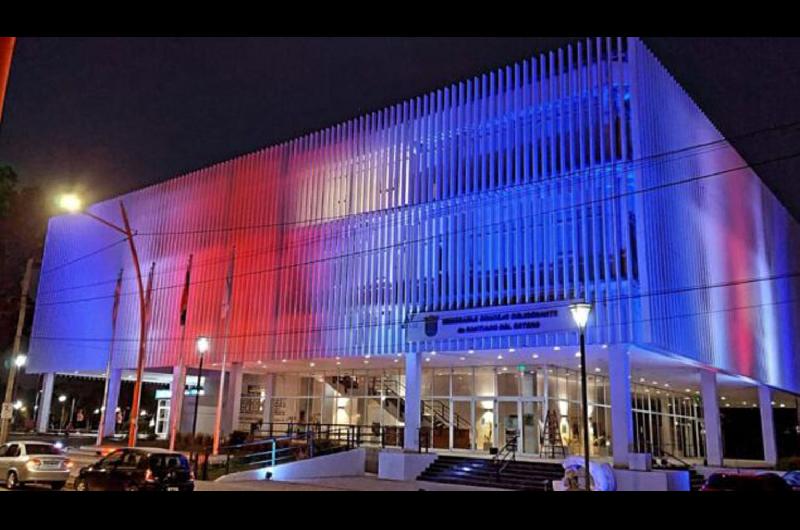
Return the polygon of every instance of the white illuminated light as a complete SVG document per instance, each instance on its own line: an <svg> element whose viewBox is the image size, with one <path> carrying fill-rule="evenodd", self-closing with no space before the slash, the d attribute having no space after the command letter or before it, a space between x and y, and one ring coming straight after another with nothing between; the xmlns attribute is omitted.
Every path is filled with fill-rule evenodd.
<svg viewBox="0 0 800 530"><path fill-rule="evenodd" d="M459 360L464 361L465 359L465 357L461 356L463 357L459 357Z"/></svg>
<svg viewBox="0 0 800 530"><path fill-rule="evenodd" d="M20 354L15 357L14 361L15 367L19 368L23 367L26 363L27 359L27 356L23 354Z"/></svg>
<svg viewBox="0 0 800 530"><path fill-rule="evenodd" d="M498 354L497 357L498 360L502 360L503 358L504 357L500 354Z"/></svg>
<svg viewBox="0 0 800 530"><path fill-rule="evenodd" d="M574 320L577 326L582 330L584 329L587 323L588 319L591 309L591 305L586 303L578 303L569 306L571 312Z"/></svg>
<svg viewBox="0 0 800 530"><path fill-rule="evenodd" d="M645 382L645 378L641 378L640 377L639 382L643 383Z"/></svg>
<svg viewBox="0 0 800 530"><path fill-rule="evenodd" d="M210 342L208 338L203 336L197 338L196 345L196 349L198 354L202 355L208 352L210 348Z"/></svg>
<svg viewBox="0 0 800 530"><path fill-rule="evenodd" d="M581 356L581 352L579 351L574 354L575 357L579 357Z"/></svg>
<svg viewBox="0 0 800 530"><path fill-rule="evenodd" d="M58 397L58 401L62 403L66 401L67 397L66 395L61 395Z"/></svg>
<svg viewBox="0 0 800 530"><path fill-rule="evenodd" d="M13 408L16 410L20 410L23 406L23 405L22 401L18 400L15 403L14 401Z"/></svg>
<svg viewBox="0 0 800 530"><path fill-rule="evenodd" d="M310 362L309 365L310 367L314 367L317 365L313 362Z"/></svg>
<svg viewBox="0 0 800 530"><path fill-rule="evenodd" d="M398 359L394 359L393 361L394 363L398 363L399 361Z"/></svg>
<svg viewBox="0 0 800 530"><path fill-rule="evenodd" d="M80 211L82 207L82 202L79 196L73 193L68 193L60 196L58 202L59 207L68 212L73 213Z"/></svg>
<svg viewBox="0 0 800 530"><path fill-rule="evenodd" d="M342 362L338 361L336 363L337 366L341 365L341 363Z"/></svg>
<svg viewBox="0 0 800 530"><path fill-rule="evenodd" d="M430 355L434 356L436 355L436 351L432 351L431 350Z"/></svg>
<svg viewBox="0 0 800 530"><path fill-rule="evenodd" d="M430 358L426 358L425 360L426 362L430 362L431 359Z"/></svg>
<svg viewBox="0 0 800 530"><path fill-rule="evenodd" d="M559 351L561 350L560 346L554 346L553 349L555 351Z"/></svg>
<svg viewBox="0 0 800 530"><path fill-rule="evenodd" d="M533 359L538 359L539 357L539 355L534 353L532 356Z"/></svg>
<svg viewBox="0 0 800 530"><path fill-rule="evenodd" d="M601 370L598 366L596 369L595 367L595 372L601 372Z"/></svg>
<svg viewBox="0 0 800 530"><path fill-rule="evenodd" d="M510 348L508 349L509 353L514 353L516 350L514 348Z"/></svg>
<svg viewBox="0 0 800 530"><path fill-rule="evenodd" d="M608 344L603 344L602 347L603 349L607 349L608 348Z"/></svg>
<svg viewBox="0 0 800 530"><path fill-rule="evenodd" d="M287 361L286 359L282 359L281 361L282 363L286 363Z"/></svg>
<svg viewBox="0 0 800 530"><path fill-rule="evenodd" d="M474 350L470 349L469 351L468 349L468 354L472 355L473 353L474 355Z"/></svg>

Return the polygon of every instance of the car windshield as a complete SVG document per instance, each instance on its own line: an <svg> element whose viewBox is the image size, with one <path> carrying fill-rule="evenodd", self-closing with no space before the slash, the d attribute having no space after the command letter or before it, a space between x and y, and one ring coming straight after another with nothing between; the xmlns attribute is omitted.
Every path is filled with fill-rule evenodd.
<svg viewBox="0 0 800 530"><path fill-rule="evenodd" d="M172 469L176 468L189 469L189 463L185 456L178 454L166 454L162 455L151 455L150 460L150 465L155 469L163 468Z"/></svg>
<svg viewBox="0 0 800 530"><path fill-rule="evenodd" d="M26 444L25 448L28 455L63 455L62 451L54 446L45 444Z"/></svg>

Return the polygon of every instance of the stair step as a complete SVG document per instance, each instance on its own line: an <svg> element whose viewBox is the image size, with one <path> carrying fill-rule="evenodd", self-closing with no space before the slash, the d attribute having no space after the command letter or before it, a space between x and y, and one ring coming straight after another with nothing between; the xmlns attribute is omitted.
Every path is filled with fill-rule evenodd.
<svg viewBox="0 0 800 530"><path fill-rule="evenodd" d="M503 471L498 475L497 464L489 459L464 457L452 455L441 455L419 475L418 480L450 484L456 484L518 490L543 491L550 489L549 485L553 480L557 480L563 477L563 467L559 464L540 462L514 461L505 462Z"/></svg>

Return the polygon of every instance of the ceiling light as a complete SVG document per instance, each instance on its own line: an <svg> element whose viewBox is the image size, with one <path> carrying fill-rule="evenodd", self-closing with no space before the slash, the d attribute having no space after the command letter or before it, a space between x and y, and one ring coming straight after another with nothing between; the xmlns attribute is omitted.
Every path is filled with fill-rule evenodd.
<svg viewBox="0 0 800 530"><path fill-rule="evenodd" d="M560 349L560 346L554 346L553 349L555 351L560 351L561 347Z"/></svg>
<svg viewBox="0 0 800 530"><path fill-rule="evenodd" d="M532 356L533 359L538 359L539 357L539 355L535 353Z"/></svg>

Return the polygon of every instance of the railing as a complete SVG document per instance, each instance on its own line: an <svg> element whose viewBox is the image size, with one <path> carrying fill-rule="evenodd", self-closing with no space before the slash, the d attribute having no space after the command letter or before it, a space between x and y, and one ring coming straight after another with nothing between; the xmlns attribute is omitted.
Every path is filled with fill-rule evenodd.
<svg viewBox="0 0 800 530"><path fill-rule="evenodd" d="M516 456L519 434L515 433L509 437L505 444L494 456L492 460L496 470L497 479L511 462L516 460Z"/></svg>
<svg viewBox="0 0 800 530"><path fill-rule="evenodd" d="M663 448L668 444L659 444L657 445L652 442L645 441L643 443L644 449L652 454L654 458L661 458L665 460L671 459L680 463L680 466L687 468L692 468L693 465ZM659 463L659 467L669 467L669 463Z"/></svg>
<svg viewBox="0 0 800 530"><path fill-rule="evenodd" d="M423 452L428 453L430 448L431 442L431 427L419 427L418 430L418 452L421 453Z"/></svg>

